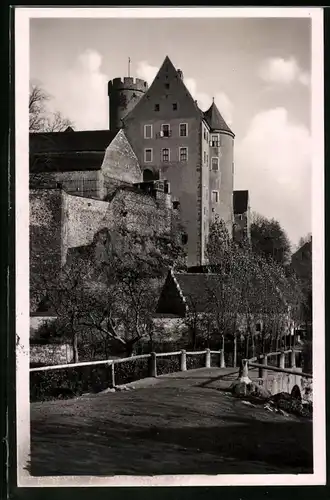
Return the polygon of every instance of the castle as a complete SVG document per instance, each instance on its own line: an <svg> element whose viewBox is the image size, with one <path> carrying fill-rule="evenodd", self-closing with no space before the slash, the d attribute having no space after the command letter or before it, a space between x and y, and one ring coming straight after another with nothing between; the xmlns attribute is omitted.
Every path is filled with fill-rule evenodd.
<svg viewBox="0 0 330 500"><path fill-rule="evenodd" d="M106 230L115 236L119 226L139 232L142 241L144 235L155 233L165 238L170 236L179 215L185 230L182 239L186 246L188 267L203 265L206 261L206 247L210 225L216 216L225 221L230 234L249 236L249 204L247 191L234 192L234 134L223 119L214 101L206 112L202 111L185 86L182 71L175 68L167 56L150 87L142 79L116 78L108 83L109 109L109 130L78 132L69 128L64 132L30 133L30 233L31 281L40 272L47 274L65 263L68 256L74 249L94 245L99 233Z"/></svg>

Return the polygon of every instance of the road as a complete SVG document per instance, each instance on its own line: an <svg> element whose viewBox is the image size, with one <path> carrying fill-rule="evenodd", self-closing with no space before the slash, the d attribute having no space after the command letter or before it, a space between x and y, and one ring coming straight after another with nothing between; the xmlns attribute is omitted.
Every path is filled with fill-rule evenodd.
<svg viewBox="0 0 330 500"><path fill-rule="evenodd" d="M268 412L262 406L250 407L226 391L238 374L237 370L210 368L177 373L153 379L147 379L131 384L135 388L128 391L85 396L71 400L36 403L31 404L31 474L36 475L148 475L171 474L245 474L312 473L312 422L292 416L282 416Z"/></svg>

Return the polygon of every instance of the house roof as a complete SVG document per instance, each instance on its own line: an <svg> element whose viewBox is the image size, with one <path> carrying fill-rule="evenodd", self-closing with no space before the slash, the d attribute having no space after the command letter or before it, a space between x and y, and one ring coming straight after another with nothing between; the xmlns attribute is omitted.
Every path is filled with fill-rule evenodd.
<svg viewBox="0 0 330 500"><path fill-rule="evenodd" d="M30 173L43 172L97 170L101 168L102 163L106 149L114 138L116 134L108 130L82 131L76 132L68 129L64 132L34 133L30 134Z"/></svg>
<svg viewBox="0 0 330 500"><path fill-rule="evenodd" d="M105 150L112 141L116 134L108 130L95 130L91 131L80 131L74 132L70 131L42 133L30 133L30 154L45 153L49 153L80 152L85 151L104 152Z"/></svg>
<svg viewBox="0 0 330 500"><path fill-rule="evenodd" d="M238 191L234 191L233 196L233 206L234 214L241 214L245 213L248 209L248 202L249 194L248 190L240 190Z"/></svg>
<svg viewBox="0 0 330 500"><path fill-rule="evenodd" d="M104 156L104 152L100 152L78 151L80 152L58 153L38 153L30 156L30 173L51 172L85 171L97 170L101 169Z"/></svg>
<svg viewBox="0 0 330 500"><path fill-rule="evenodd" d="M197 312L207 312L210 301L210 293L218 288L220 277L218 274L204 273L173 273L173 277L188 307Z"/></svg>
<svg viewBox="0 0 330 500"><path fill-rule="evenodd" d="M204 117L211 129L216 130L227 132L233 136L234 138L234 134L229 127L222 116L215 103L213 102L209 109L205 112L204 113Z"/></svg>

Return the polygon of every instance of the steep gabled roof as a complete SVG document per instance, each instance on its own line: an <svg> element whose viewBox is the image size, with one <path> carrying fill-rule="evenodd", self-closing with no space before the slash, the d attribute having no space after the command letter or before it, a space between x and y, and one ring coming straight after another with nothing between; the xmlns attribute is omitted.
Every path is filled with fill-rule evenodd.
<svg viewBox="0 0 330 500"><path fill-rule="evenodd" d="M160 116L164 117L162 108L164 103L175 102L179 103L178 112L178 117L181 114L188 116L194 114L203 118L204 116L190 92L185 85L184 81L179 72L175 67L169 57L166 56L155 77L145 94L141 98L136 105L123 119L124 123L136 118L143 109L143 116L149 116L154 119L156 119L153 108L154 104L160 104Z"/></svg>
<svg viewBox="0 0 330 500"><path fill-rule="evenodd" d="M234 137L234 134L228 126L225 121L217 107L215 103L213 102L209 109L205 112L204 113L204 117L211 129L214 130L227 132Z"/></svg>
<svg viewBox="0 0 330 500"><path fill-rule="evenodd" d="M211 295L216 290L219 288L220 277L218 274L202 273L173 273L174 278L178 285L189 309L196 312L207 312L209 308Z"/></svg>
<svg viewBox="0 0 330 500"><path fill-rule="evenodd" d="M233 206L234 214L241 214L245 213L248 209L249 198L249 194L248 190L239 190L233 192Z"/></svg>

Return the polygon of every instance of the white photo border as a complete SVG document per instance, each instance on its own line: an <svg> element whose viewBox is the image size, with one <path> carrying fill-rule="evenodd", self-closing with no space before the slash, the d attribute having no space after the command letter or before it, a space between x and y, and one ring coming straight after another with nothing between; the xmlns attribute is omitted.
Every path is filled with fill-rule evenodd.
<svg viewBox="0 0 330 500"><path fill-rule="evenodd" d="M326 485L325 404L325 352L324 289L324 162L323 43L323 9L319 8L194 8L168 7L148 8L144 7L108 8L39 8L15 7L15 123L16 245L16 377L17 481L18 487L117 486L197 486ZM312 24L312 179L313 282L313 331L317 333L317 337L313 336L313 360L314 398L313 446L314 474L211 475L148 476L144 477L128 476L99 477L91 476L32 477L26 468L30 457L29 353L29 162L28 106L29 80L29 22L31 18L114 18L126 18L272 18L310 18Z"/></svg>

